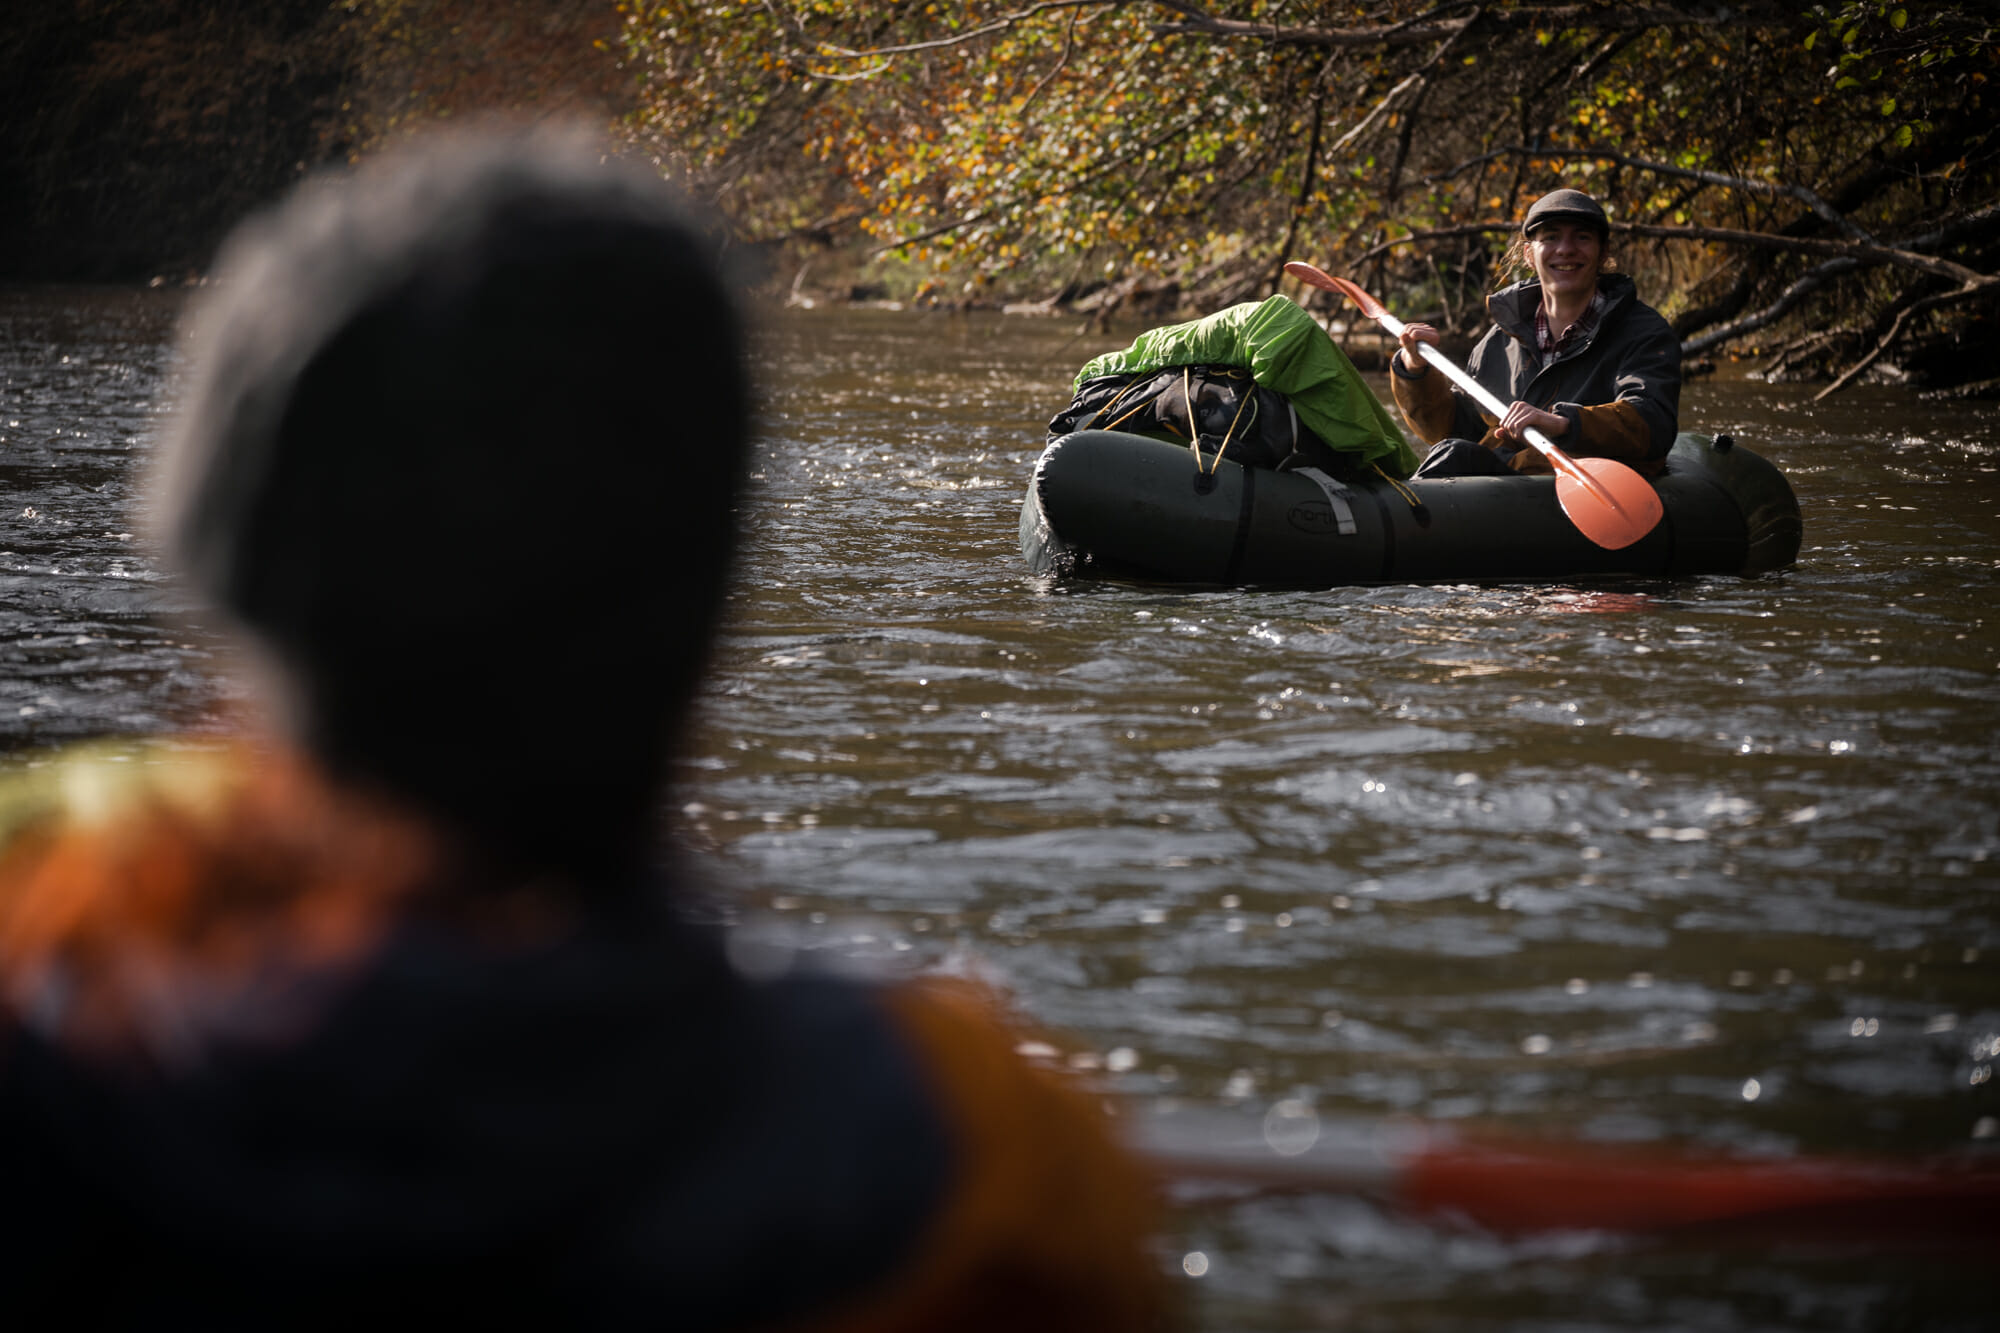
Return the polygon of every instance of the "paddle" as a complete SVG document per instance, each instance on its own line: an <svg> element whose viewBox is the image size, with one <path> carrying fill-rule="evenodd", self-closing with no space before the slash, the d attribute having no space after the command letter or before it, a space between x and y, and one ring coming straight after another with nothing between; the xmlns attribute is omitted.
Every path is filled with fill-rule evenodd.
<svg viewBox="0 0 2000 1333"><path fill-rule="evenodd" d="M1524 433L1529 443L1546 456L1555 469L1557 498L1565 514L1588 539L1606 549L1620 549L1638 541L1654 528L1662 516L1662 503L1653 487L1629 467L1608 458L1571 458L1538 429L1530 426ZM1314 287L1342 294L1391 335L1399 338L1407 326L1355 283L1330 275L1304 260L1286 262L1285 271ZM1508 407L1433 344L1419 343L1421 356L1497 418L1504 415Z"/></svg>
<svg viewBox="0 0 2000 1333"><path fill-rule="evenodd" d="M1280 1102L1259 1133L1254 1123L1190 1107L1138 1123L1142 1152L1164 1180L1258 1193L1333 1193L1373 1198L1414 1214L1460 1219L1503 1234L1577 1230L1729 1237L1843 1236L1872 1243L1960 1246L1993 1252L2000 1236L2000 1171L1972 1162L1865 1161L1802 1157L1759 1161L1678 1152L1665 1147L1534 1143L1518 1139L1465 1137L1442 1125L1322 1121L1310 1111Z"/></svg>

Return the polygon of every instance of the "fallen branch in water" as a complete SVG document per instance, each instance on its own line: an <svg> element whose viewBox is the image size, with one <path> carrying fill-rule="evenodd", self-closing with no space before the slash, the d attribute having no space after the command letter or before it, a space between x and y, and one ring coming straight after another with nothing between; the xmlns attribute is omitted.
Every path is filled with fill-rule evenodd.
<svg viewBox="0 0 2000 1333"><path fill-rule="evenodd" d="M1989 277L1949 292L1936 294L1919 300L1898 312L1888 331L1878 341L1875 347L1814 397L1813 401L1818 402L1845 387L1877 361L1898 340L1912 316L1985 295L2000 294L2000 277Z"/></svg>
<svg viewBox="0 0 2000 1333"><path fill-rule="evenodd" d="M1682 357L1691 357L1775 322L1796 307L1808 296L1821 288L1833 278L1860 268L1862 260L1840 257L1817 266L1788 287L1776 300L1763 309L1713 329L1695 338L1683 340Z"/></svg>

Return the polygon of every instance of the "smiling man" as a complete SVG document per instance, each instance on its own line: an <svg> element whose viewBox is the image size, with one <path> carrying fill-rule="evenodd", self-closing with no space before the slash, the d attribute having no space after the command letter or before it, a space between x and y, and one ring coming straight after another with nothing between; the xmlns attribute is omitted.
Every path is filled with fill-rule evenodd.
<svg viewBox="0 0 2000 1333"><path fill-rule="evenodd" d="M1649 476L1659 473L1678 430L1680 342L1662 316L1638 299L1633 280L1612 269L1608 221L1601 205L1582 191L1561 188L1538 199L1524 217L1516 250L1535 276L1494 293L1487 302L1494 325L1475 347L1468 364L1469 372L1510 407L1496 422L1423 362L1417 344L1439 341L1438 330L1425 323L1408 324L1391 367L1394 397L1414 430L1434 447L1416 474L1421 477L1547 472L1551 467L1540 451L1526 446L1524 431L1537 426L1570 455L1617 458Z"/></svg>

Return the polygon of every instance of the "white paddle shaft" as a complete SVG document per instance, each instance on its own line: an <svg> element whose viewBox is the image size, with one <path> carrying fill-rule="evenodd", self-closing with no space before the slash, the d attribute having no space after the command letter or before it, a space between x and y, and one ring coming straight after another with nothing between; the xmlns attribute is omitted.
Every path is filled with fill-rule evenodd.
<svg viewBox="0 0 2000 1333"><path fill-rule="evenodd" d="M1505 415L1508 406L1467 372L1458 367L1440 348L1430 342L1418 342L1419 353L1428 364L1441 371L1457 386L1464 391L1497 419ZM1540 429L1530 426L1523 432L1529 443L1554 460L1561 452ZM1399 338L1407 326L1394 316L1385 312L1375 321L1392 336Z"/></svg>

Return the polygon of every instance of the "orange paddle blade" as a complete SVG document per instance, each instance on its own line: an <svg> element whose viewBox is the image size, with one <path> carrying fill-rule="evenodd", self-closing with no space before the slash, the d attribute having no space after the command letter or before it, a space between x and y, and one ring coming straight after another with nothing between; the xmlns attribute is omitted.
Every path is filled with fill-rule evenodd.
<svg viewBox="0 0 2000 1333"><path fill-rule="evenodd" d="M1344 296L1355 304L1364 317L1381 323L1390 318L1384 306L1358 285L1349 280L1331 275L1305 261L1289 261L1285 266L1285 271L1309 285Z"/></svg>
<svg viewBox="0 0 2000 1333"><path fill-rule="evenodd" d="M1495 1143L1455 1145L1424 1152L1407 1164L1398 1201L1418 1212L1459 1216L1496 1231L1589 1230L1636 1232L1712 1229L1726 1223L1743 1232L1764 1227L1775 1233L1834 1234L1915 1239L1915 1232L1992 1252L2000 1235L2000 1175L1938 1166L1801 1159L1762 1162L1688 1159L1661 1153L1615 1151L1574 1144L1557 1147Z"/></svg>
<svg viewBox="0 0 2000 1333"><path fill-rule="evenodd" d="M1710 1237L1845 1237L1876 1245L1915 1243L2000 1253L2000 1169L1979 1162L1818 1158L1750 1160L1692 1154L1667 1146L1531 1141L1414 1122L1288 1121L1281 1135L1223 1113L1182 1106L1169 1116L1141 1118L1134 1127L1155 1171L1166 1182L1212 1183L1253 1192L1320 1192L1368 1197L1417 1214L1467 1221L1500 1233L1584 1230Z"/></svg>
<svg viewBox="0 0 2000 1333"><path fill-rule="evenodd" d="M1555 461L1557 499L1566 516L1592 542L1606 549L1621 549L1639 541L1658 524L1664 512L1660 497L1651 483L1630 468L1609 458L1576 457L1565 454Z"/></svg>

